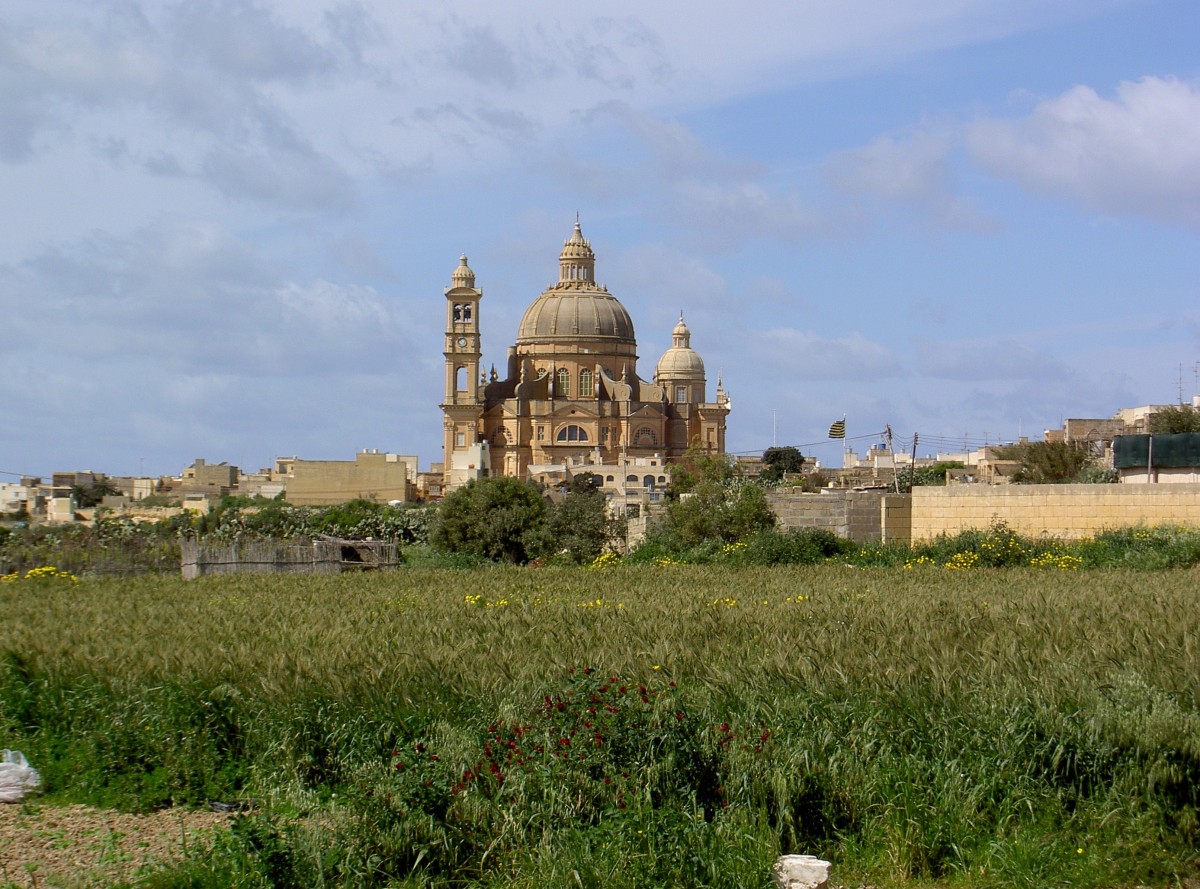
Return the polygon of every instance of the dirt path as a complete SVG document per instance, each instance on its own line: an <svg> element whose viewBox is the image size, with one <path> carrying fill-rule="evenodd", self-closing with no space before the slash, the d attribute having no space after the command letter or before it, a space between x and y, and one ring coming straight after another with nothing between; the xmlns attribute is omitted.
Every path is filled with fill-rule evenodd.
<svg viewBox="0 0 1200 889"><path fill-rule="evenodd" d="M146 866L181 859L186 847L203 840L205 833L228 824L229 816L223 814L170 810L143 816L77 806L62 807L44 806L35 801L22 804L0 804L0 886L37 887L70 887L103 884L130 879Z"/></svg>

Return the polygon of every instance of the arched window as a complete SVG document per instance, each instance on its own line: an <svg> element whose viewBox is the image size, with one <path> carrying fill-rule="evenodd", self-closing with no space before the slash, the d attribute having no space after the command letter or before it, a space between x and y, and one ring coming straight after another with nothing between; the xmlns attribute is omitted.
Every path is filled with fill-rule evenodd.
<svg viewBox="0 0 1200 889"><path fill-rule="evenodd" d="M607 483L611 483L615 480L613 475L607 475L606 477L606 481Z"/></svg>
<svg viewBox="0 0 1200 889"><path fill-rule="evenodd" d="M567 425L559 429L556 435L556 442L564 443L575 442L587 442L589 438L587 431L583 428L577 425Z"/></svg>
<svg viewBox="0 0 1200 889"><path fill-rule="evenodd" d="M555 393L556 397L566 398L570 397L570 373L565 367L558 370L556 377L556 389Z"/></svg>
<svg viewBox="0 0 1200 889"><path fill-rule="evenodd" d="M643 486L648 489L653 489L655 480L653 476L649 475L643 476L642 482Z"/></svg>
<svg viewBox="0 0 1200 889"><path fill-rule="evenodd" d="M593 371L586 369L580 371L579 378L579 398L585 398L592 397L594 393L593 390Z"/></svg>
<svg viewBox="0 0 1200 889"><path fill-rule="evenodd" d="M631 474L626 477L626 484L638 484L638 479L636 475Z"/></svg>
<svg viewBox="0 0 1200 889"><path fill-rule="evenodd" d="M648 427L640 427L634 435L633 447L656 447L658 443L656 433Z"/></svg>

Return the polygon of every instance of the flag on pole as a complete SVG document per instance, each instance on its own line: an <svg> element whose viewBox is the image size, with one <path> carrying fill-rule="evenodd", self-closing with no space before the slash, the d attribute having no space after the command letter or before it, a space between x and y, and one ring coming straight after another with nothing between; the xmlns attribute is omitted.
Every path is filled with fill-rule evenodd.
<svg viewBox="0 0 1200 889"><path fill-rule="evenodd" d="M844 439L846 435L846 429L845 420L844 418L831 424L828 431L828 437L834 439Z"/></svg>

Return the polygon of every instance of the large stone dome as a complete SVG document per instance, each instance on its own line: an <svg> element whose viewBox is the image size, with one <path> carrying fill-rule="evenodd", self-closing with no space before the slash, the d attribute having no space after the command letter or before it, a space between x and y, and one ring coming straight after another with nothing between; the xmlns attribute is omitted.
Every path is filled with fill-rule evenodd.
<svg viewBox="0 0 1200 889"><path fill-rule="evenodd" d="M590 245L583 237L577 221L572 237L565 242L560 258L560 280L540 295L526 310L519 326L517 338L517 345L561 342L575 340L599 340L636 346L633 322L624 306L604 288L595 283L594 273L595 257Z"/></svg>

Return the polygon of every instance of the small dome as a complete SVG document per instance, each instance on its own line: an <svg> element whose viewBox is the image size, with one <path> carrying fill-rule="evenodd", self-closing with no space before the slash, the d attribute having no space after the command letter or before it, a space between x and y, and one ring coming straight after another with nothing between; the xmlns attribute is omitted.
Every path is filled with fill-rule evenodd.
<svg viewBox="0 0 1200 889"><path fill-rule="evenodd" d="M685 323L681 312L679 321L675 326L672 332L673 345L661 357L656 368L656 379L704 379L704 364L699 354L690 347L690 330Z"/></svg>
<svg viewBox="0 0 1200 889"><path fill-rule="evenodd" d="M663 354L656 367L656 378L661 379L686 378L690 379L703 378L705 373L704 363L700 355L694 350L688 347L681 348L672 347Z"/></svg>

